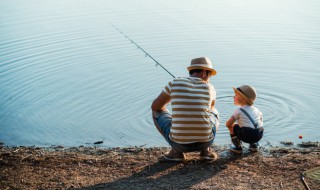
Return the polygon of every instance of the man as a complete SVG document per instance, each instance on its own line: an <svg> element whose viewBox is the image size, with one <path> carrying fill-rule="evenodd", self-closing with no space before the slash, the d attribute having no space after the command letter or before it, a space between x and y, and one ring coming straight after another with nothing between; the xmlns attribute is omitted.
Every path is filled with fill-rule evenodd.
<svg viewBox="0 0 320 190"><path fill-rule="evenodd" d="M212 68L212 64L209 58L205 57L202 57L191 60L191 65L187 68L189 72L189 77L183 77L174 79L168 83L157 98L153 102L151 107L154 122L156 127L166 140L171 147L170 151L162 156L161 161L184 161L185 159L184 153L187 152L200 151L200 159L210 161L217 159L217 154L210 150L210 146L213 142L219 125L219 118L218 113L214 106L216 98L216 92L214 87L209 82L210 77L216 74L216 71ZM172 116L167 109L167 106L171 101Z"/></svg>

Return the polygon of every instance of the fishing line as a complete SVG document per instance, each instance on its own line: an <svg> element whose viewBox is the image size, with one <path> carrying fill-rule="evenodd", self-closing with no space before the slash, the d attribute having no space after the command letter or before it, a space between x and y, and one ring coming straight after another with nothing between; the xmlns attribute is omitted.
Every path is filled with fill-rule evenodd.
<svg viewBox="0 0 320 190"><path fill-rule="evenodd" d="M136 48L139 49L145 53L146 57L148 57L152 59L152 60L156 62L156 66L155 64L156 67L159 66L162 68L169 74L174 78L176 77L171 73L163 66L148 53L136 43L129 37L118 28L115 25L111 24L111 26L117 30L122 34L134 44L138 47Z"/></svg>

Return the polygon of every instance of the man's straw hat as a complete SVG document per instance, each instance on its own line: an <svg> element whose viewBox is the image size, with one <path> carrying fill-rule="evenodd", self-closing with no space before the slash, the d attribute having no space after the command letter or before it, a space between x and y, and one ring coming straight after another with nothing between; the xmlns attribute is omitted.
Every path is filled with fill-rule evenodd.
<svg viewBox="0 0 320 190"><path fill-rule="evenodd" d="M202 57L198 58L192 59L191 64L188 68L187 66L188 71L196 69L202 69L211 71L211 75L210 76L216 75L217 72L212 68L212 64L209 58L207 57Z"/></svg>
<svg viewBox="0 0 320 190"><path fill-rule="evenodd" d="M243 85L237 88L233 87L234 91L234 92L239 94L247 101L249 105L253 105L253 103L256 98L256 91L254 87L247 85Z"/></svg>

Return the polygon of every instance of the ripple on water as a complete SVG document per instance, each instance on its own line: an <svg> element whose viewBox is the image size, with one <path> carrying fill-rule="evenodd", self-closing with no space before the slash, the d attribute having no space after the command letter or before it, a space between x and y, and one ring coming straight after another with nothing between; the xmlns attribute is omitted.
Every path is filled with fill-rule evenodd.
<svg viewBox="0 0 320 190"><path fill-rule="evenodd" d="M319 99L318 67L319 53L319 16L316 1L300 2L279 2L261 1L248 4L232 1L228 2L164 1L159 4L146 1L137 2L129 1L126 7L123 3L109 1L89 3L83 1L71 2L54 1L37 3L15 4L2 1L0 23L0 84L0 121L0 140L12 145L48 145L52 144L77 145L104 140L106 146L151 145L167 145L154 127L151 119L150 104L172 77L159 67L154 67L155 63L120 33L110 26L111 21L176 76L185 76L191 58L199 56L210 56L219 74L211 79L217 89L218 95L216 106L220 112L221 124L216 140L217 144L230 143L228 131L224 125L235 109L233 102L233 86L248 84L255 86L258 92L257 107L263 112L266 131L263 141L279 142L283 140L296 139L298 133L304 134L304 138L310 140L319 140L319 134L314 132L319 117L320 109L317 103ZM287 11L283 12L284 6Z"/></svg>

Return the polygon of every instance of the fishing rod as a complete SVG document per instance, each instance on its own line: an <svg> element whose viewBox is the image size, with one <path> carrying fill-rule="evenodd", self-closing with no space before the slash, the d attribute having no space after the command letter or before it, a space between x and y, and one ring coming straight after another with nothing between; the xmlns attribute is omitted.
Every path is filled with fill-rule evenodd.
<svg viewBox="0 0 320 190"><path fill-rule="evenodd" d="M127 38L131 41L131 43L135 44L136 45L138 49L142 50L146 55L146 56L151 58L152 60L156 62L156 65L154 66L158 66L158 65L162 68L169 74L174 78L176 77L171 73L163 66L148 53L136 43L129 37L118 28L112 24L111 23L112 27L113 27L117 30Z"/></svg>

